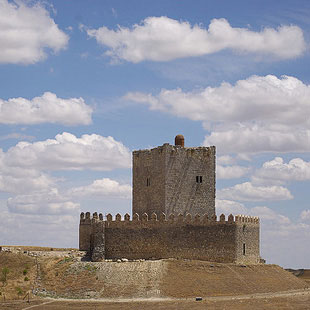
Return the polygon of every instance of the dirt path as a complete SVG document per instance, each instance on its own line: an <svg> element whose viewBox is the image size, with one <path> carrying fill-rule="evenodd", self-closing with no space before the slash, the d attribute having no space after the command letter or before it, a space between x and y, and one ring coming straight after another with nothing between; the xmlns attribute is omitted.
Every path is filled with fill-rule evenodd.
<svg viewBox="0 0 310 310"><path fill-rule="evenodd" d="M224 301L237 300L260 299L265 299L285 297L290 297L303 296L310 295L310 287L309 289L297 290L284 291L275 293L260 293L244 295L230 296L222 296L202 297L203 300L210 301ZM59 298L55 299L45 298L51 301L83 302L112 303L110 302L117 303L140 302L163 302L182 301L186 301L196 299L194 298L158 298L153 297L149 298L111 298L89 299L73 299Z"/></svg>
<svg viewBox="0 0 310 310"><path fill-rule="evenodd" d="M40 304L36 305L29 306L24 308L22 308L22 310L26 310L31 309L37 307L41 307L41 306L55 302L57 301L55 300L49 300L51 301L44 302Z"/></svg>
<svg viewBox="0 0 310 310"><path fill-rule="evenodd" d="M252 310L254 305L255 310L271 310L278 309L287 310L291 309L298 310L304 310L309 309L310 299L310 288L303 290L297 290L285 291L274 293L262 293L234 296L202 297L202 301L196 301L195 298L124 298L84 299L56 299L46 298L38 300L32 300L30 305L27 305L21 301L9 303L0 303L0 308L6 310L79 310L83 309L112 310L134 310L138 309L159 310L184 310L189 308L193 310L211 309L212 310Z"/></svg>

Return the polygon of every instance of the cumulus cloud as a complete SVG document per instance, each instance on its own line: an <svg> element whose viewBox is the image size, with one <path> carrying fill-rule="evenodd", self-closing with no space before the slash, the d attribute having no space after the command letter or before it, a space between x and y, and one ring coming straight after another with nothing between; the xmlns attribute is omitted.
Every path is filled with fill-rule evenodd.
<svg viewBox="0 0 310 310"><path fill-rule="evenodd" d="M88 169L102 171L107 171L119 168L129 168L131 165L131 156L130 152L122 143L117 141L112 136L105 137L95 134L88 135L88 134L83 135L79 138L72 134L65 132L64 133L56 135L55 139L49 139L32 143L26 142L20 142L15 146L10 148L3 156L3 163L8 167L35 168L39 170L79 170Z"/></svg>
<svg viewBox="0 0 310 310"><path fill-rule="evenodd" d="M111 137L104 137L96 134L84 135L79 138L69 133L58 134L54 139L35 142L20 142L6 151L0 150L0 191L17 195L8 199L7 206L9 212L19 214L62 215L60 214L76 215L80 208L80 202L85 198L103 197L107 199L129 199L131 195L131 185L121 184L116 181L107 178L96 180L90 185L66 189L61 188L59 183L60 179L51 176L49 172L60 170L88 170L109 171L118 168L129 168L131 164L131 156L129 150L120 142Z"/></svg>
<svg viewBox="0 0 310 310"><path fill-rule="evenodd" d="M289 129L289 126L284 126L277 128L273 128L268 121L266 124L261 124L261 126L249 124L243 124L231 125L231 128L219 129L215 129L211 134L206 136L203 145L216 145L219 152L222 153L248 153L252 154L256 153L269 152L285 153L294 152L310 152L310 131L303 126L293 125Z"/></svg>
<svg viewBox="0 0 310 310"><path fill-rule="evenodd" d="M9 212L6 207L0 205L1 239L2 244L15 245L30 245L54 247L78 247L78 228L79 216L76 214L60 214L56 215L40 214L21 214Z"/></svg>
<svg viewBox="0 0 310 310"><path fill-rule="evenodd" d="M66 197L59 193L57 188L51 188L51 189L37 193L28 194L22 195L18 195L13 198L9 198L7 202L8 209L11 213L28 214L39 214L58 215L67 214L78 213L81 204L70 201L67 197Z"/></svg>
<svg viewBox="0 0 310 310"><path fill-rule="evenodd" d="M0 151L0 191L10 193L19 194L28 193L34 191L40 191L45 190L54 185L56 180L47 174L39 170L34 167L23 167L19 165L10 165L6 163L7 155L1 148Z"/></svg>
<svg viewBox="0 0 310 310"><path fill-rule="evenodd" d="M287 163L284 162L283 158L279 157L275 157L273 160L265 162L261 168L257 169L253 177L252 176L253 181L258 182L283 183L290 181L303 181L310 180L310 162L307 162L300 158L295 158L291 160Z"/></svg>
<svg viewBox="0 0 310 310"><path fill-rule="evenodd" d="M112 198L131 199L131 186L127 184L121 184L114 180L107 178L102 178L104 179L95 180L92 184L85 186L78 187L74 188L69 191L69 195L76 197L83 197L87 196L92 197L107 197Z"/></svg>
<svg viewBox="0 0 310 310"><path fill-rule="evenodd" d="M204 89L186 92L179 88L172 90L163 89L159 94L155 95L136 92L127 94L124 99L149 105L151 110L157 110L193 120L203 122L205 129L212 132L205 137L204 145L216 145L220 153L246 153L269 152L310 152L310 121L308 116L310 112L309 98L310 94L310 86L294 77L286 76L278 77L271 75L266 76L252 76L244 80L238 80L235 85L223 83L218 87L208 87Z"/></svg>
<svg viewBox="0 0 310 310"><path fill-rule="evenodd" d="M265 206L259 206L248 210L251 215L259 216L261 221L261 256L266 259L268 263L275 263L287 268L309 268L309 264L308 257L310 253L308 247L305 247L310 237L310 225L298 221L292 221L286 216L276 212L273 210ZM288 250L293 247L294 251Z"/></svg>
<svg viewBox="0 0 310 310"><path fill-rule="evenodd" d="M19 133L11 133L6 135L0 136L0 141L12 139L21 140L29 140L31 141L35 139L35 137L33 136L23 134Z"/></svg>
<svg viewBox="0 0 310 310"><path fill-rule="evenodd" d="M310 219L310 211L309 209L307 210L303 210L301 213L300 217L302 221L309 221Z"/></svg>
<svg viewBox="0 0 310 310"><path fill-rule="evenodd" d="M107 171L119 168L129 168L131 164L131 157L130 152L122 143L115 140L111 137L104 137L96 134L90 135L84 135L80 138L68 133L56 135L55 139L50 139L43 141L31 142L20 142L6 151L0 150L0 192L4 192L21 196L26 194L33 195L42 194L47 195L46 192L58 187L57 184L60 180L50 175L50 171L65 170L90 170ZM104 179L102 180L96 180L92 185L75 189L75 194L84 195L100 194L108 196L119 195L123 198L128 197L130 190L130 185L122 185L112 180ZM69 205L61 205L66 209ZM14 205L17 200L13 199ZM57 208L54 204L53 208Z"/></svg>
<svg viewBox="0 0 310 310"><path fill-rule="evenodd" d="M247 214L248 212L247 208L242 204L238 202L229 200L220 199L216 199L215 203L216 213L218 215L222 214L222 213L226 215L233 214L233 215L242 214Z"/></svg>
<svg viewBox="0 0 310 310"><path fill-rule="evenodd" d="M261 243L261 257L267 260L267 263L272 263L281 265L282 267L291 268L309 268L309 263L308 258L310 253L308 247L305 247L310 237L310 225L298 221L292 221L286 216L273 210L266 206L257 206L252 208L248 208L244 205L235 201L216 199L216 211L218 215L222 213L227 215L231 213L234 215L239 214L258 216L260 219ZM303 221L307 221L309 213L305 209ZM288 249L293 246L295 251L289 251Z"/></svg>
<svg viewBox="0 0 310 310"><path fill-rule="evenodd" d="M241 201L263 201L284 200L289 200L294 198L287 188L280 186L267 186L269 187L261 186L255 186L250 182L246 182L241 184L237 184L231 187L222 189L218 192L218 198L221 199Z"/></svg>
<svg viewBox="0 0 310 310"><path fill-rule="evenodd" d="M72 98L66 99L58 98L55 93L45 92L42 96L36 97L31 100L19 97L20 98L11 98L6 101L0 99L0 123L5 124L28 124L51 123L57 123L70 126L71 125L86 125L91 123L92 109L91 107L85 104L83 98Z"/></svg>
<svg viewBox="0 0 310 310"><path fill-rule="evenodd" d="M29 193L22 193L8 199L7 202L7 207L9 212L19 214L29 214L56 215L66 214L69 215L77 215L77 213L80 209L81 200L88 199L94 199L99 198L101 202L102 199L115 200L129 200L131 197L131 186L128 184L120 184L118 181L107 178L94 180L91 184L85 186L75 187L68 189L58 189L56 184L50 185L49 187L41 189L30 188Z"/></svg>
<svg viewBox="0 0 310 310"><path fill-rule="evenodd" d="M179 58L199 56L215 53L225 49L229 49L243 53L268 54L275 58L282 59L286 59L298 57L304 52L306 45L304 39L302 30L297 26L281 26L276 29L270 28L265 28L259 32L252 31L246 28L233 28L225 18L211 20L208 30L199 25L192 26L187 22L182 22L163 16L161 17L149 17L143 20L141 24L135 24L132 28L128 28L119 26L117 30L111 30L104 26L97 29L86 29L88 36L95 38L97 42L108 48L106 55L113 57L115 59L121 59L135 63L146 60L157 61L167 61Z"/></svg>
<svg viewBox="0 0 310 310"><path fill-rule="evenodd" d="M251 209L250 212L251 214L255 214L255 216L257 216L262 220L272 221L275 224L279 224L283 225L290 224L291 222L289 218L283 215L277 213L271 209L265 206L259 206Z"/></svg>
<svg viewBox="0 0 310 310"><path fill-rule="evenodd" d="M9 64L32 64L47 58L46 48L56 52L66 48L68 43L69 38L64 32L60 30L55 22L50 16L49 12L39 3L32 6L27 5L25 1L17 1L0 0L0 50L0 63Z"/></svg>
<svg viewBox="0 0 310 310"><path fill-rule="evenodd" d="M25 193L33 191L39 191L47 189L51 186L55 185L55 180L47 174L41 172L34 169L27 169L23 171L23 175L17 174L16 171L12 172L6 171L4 174L3 169L0 169L2 175L0 175L0 192L4 192L18 194Z"/></svg>
<svg viewBox="0 0 310 310"><path fill-rule="evenodd" d="M217 164L224 165L230 165L235 163L236 161L236 159L229 155L221 155L223 156L218 156L216 159Z"/></svg>
<svg viewBox="0 0 310 310"><path fill-rule="evenodd" d="M248 173L249 169L248 167L238 166L239 165L227 166L217 165L216 168L216 175L218 179L228 179L239 178L244 176Z"/></svg>

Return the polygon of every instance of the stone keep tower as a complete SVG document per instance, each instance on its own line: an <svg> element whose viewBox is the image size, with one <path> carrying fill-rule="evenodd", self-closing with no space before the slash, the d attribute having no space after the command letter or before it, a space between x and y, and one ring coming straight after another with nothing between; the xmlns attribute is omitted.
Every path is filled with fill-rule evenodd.
<svg viewBox="0 0 310 310"><path fill-rule="evenodd" d="M154 212L158 215L163 212L167 215L174 213L186 215L188 213L192 215L201 214L199 215L207 214L210 219L215 213L215 147L184 147L184 137L181 135L176 135L174 146L167 143L162 146L148 150L133 151L133 214L137 213L141 216L144 212L150 216Z"/></svg>

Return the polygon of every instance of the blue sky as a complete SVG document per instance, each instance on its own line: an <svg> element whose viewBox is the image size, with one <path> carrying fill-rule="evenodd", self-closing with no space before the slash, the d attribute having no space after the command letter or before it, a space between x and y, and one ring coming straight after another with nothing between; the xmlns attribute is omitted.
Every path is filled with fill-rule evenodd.
<svg viewBox="0 0 310 310"><path fill-rule="evenodd" d="M310 77L309 73L310 5L308 1L144 1L81 1L16 1L0 0L0 196L1 244L36 245L60 247L77 247L79 211L125 213L131 210L131 151L172 143L176 134L183 133L186 146L215 145L217 149L217 213L255 215L261 218L261 255L270 263L276 263L286 267L309 268L310 213L309 198L310 172Z"/></svg>

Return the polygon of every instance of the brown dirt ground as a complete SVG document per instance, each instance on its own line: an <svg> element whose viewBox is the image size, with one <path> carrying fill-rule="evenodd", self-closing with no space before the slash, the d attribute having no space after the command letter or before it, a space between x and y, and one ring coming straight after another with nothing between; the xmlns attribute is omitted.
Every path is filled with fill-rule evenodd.
<svg viewBox="0 0 310 310"><path fill-rule="evenodd" d="M46 290L55 292L59 296L66 297L75 296L79 296L83 291L88 290L96 290L98 283L95 272L90 263L86 264L86 268L81 270L76 273L68 272L68 269L73 262L70 258L40 258L41 272L42 280L42 284Z"/></svg>
<svg viewBox="0 0 310 310"><path fill-rule="evenodd" d="M14 249L19 248L24 251L65 251L76 250L77 252L77 249L71 248L57 248L47 247L29 246L12 246L0 245L0 247L2 247Z"/></svg>
<svg viewBox="0 0 310 310"><path fill-rule="evenodd" d="M245 295L246 294L274 292L296 289L302 289L308 287L306 283L280 267L276 265L251 265L243 266L231 264L221 264L202 261L171 261L168 266L166 275L161 286L161 292L163 296L181 298L185 298L197 296Z"/></svg>
<svg viewBox="0 0 310 310"><path fill-rule="evenodd" d="M155 267L155 271L162 268L166 271L159 276L156 272L151 275L151 269L142 269L146 265L150 267L156 265L149 262L104 263L102 270L96 269L96 265L89 263L77 264L78 269L70 270L70 266L77 263L67 258L45 258L40 258L42 281L42 286L53 296L80 298L85 291L97 294L92 296L112 298L152 297L155 288L158 292L157 297L190 298L197 296L215 296L238 295L261 293L267 293L308 288L307 283L276 265L251 265L243 266L231 264L221 264L202 261L195 261L173 260L163 261L163 267ZM107 273L110 269L109 277L102 278L101 275ZM115 267L107 269L111 264ZM150 278L146 281L142 282L144 278Z"/></svg>
<svg viewBox="0 0 310 310"><path fill-rule="evenodd" d="M308 283L298 278L276 265L251 265L243 266L231 264L221 264L202 261L174 260L117 263L113 262L102 263L103 269L97 268L95 264L87 262L78 262L79 258L65 257L31 257L23 253L12 253L0 252L0 273L4 267L9 268L8 283L4 288L0 281L0 309L5 310L9 309L16 310L26 309L29 305L20 299L25 295L18 296L17 287L21 288L24 293L39 285L36 281L37 271L36 259L40 266L40 278L39 288L43 288L49 292L54 292L56 296L80 298L85 291L101 292L100 297L118 298L123 297L131 298L136 289L141 289L136 283L143 278L152 278L142 285L142 289L140 297L150 297L146 294L154 288L161 294L157 297L169 297L171 301L141 301L121 302L69 301L50 300L46 299L33 300L34 296L31 296L31 305L41 304L30 309L54 310L105 309L181 309L231 309L310 309L310 293L296 296L279 296L234 300L233 296L262 293L269 293L294 290L301 290L309 287ZM303 276L304 280L310 279L310 270L305 270ZM195 296L210 296L202 301L194 301ZM29 281L25 281L23 272L26 268ZM111 273L108 277L102 278L102 274L106 275L108 268ZM222 296L231 296L231 300L224 300ZM116 277L118 281L111 281L111 277ZM3 292L7 298L4 303ZM165 270L159 275L158 270ZM8 299L16 300L8 303Z"/></svg>
<svg viewBox="0 0 310 310"><path fill-rule="evenodd" d="M29 304L21 302L0 303L1 310L22 310L31 307L31 309L44 310L80 310L84 309L101 310L135 310L139 309L158 310L200 310L204 309L213 310L267 310L286 310L290 309L299 310L308 310L310 307L310 295L308 294L300 296L281 297L271 298L247 299L223 301L219 300L206 300L198 301L192 300L156 301L144 301L118 302L72 301L33 301Z"/></svg>
<svg viewBox="0 0 310 310"><path fill-rule="evenodd" d="M305 269L302 275L298 276L298 278L303 280L308 283L309 287L310 285L310 271L309 269Z"/></svg>
<svg viewBox="0 0 310 310"><path fill-rule="evenodd" d="M1 278L0 286L1 299L5 298L8 299L13 299L20 298L24 296L26 292L32 289L36 273L35 262L34 258L20 254L16 254L8 253L0 253L0 278L3 276L2 271L4 267L9 269L7 276L7 281L5 284ZM20 294L17 293L20 292Z"/></svg>

